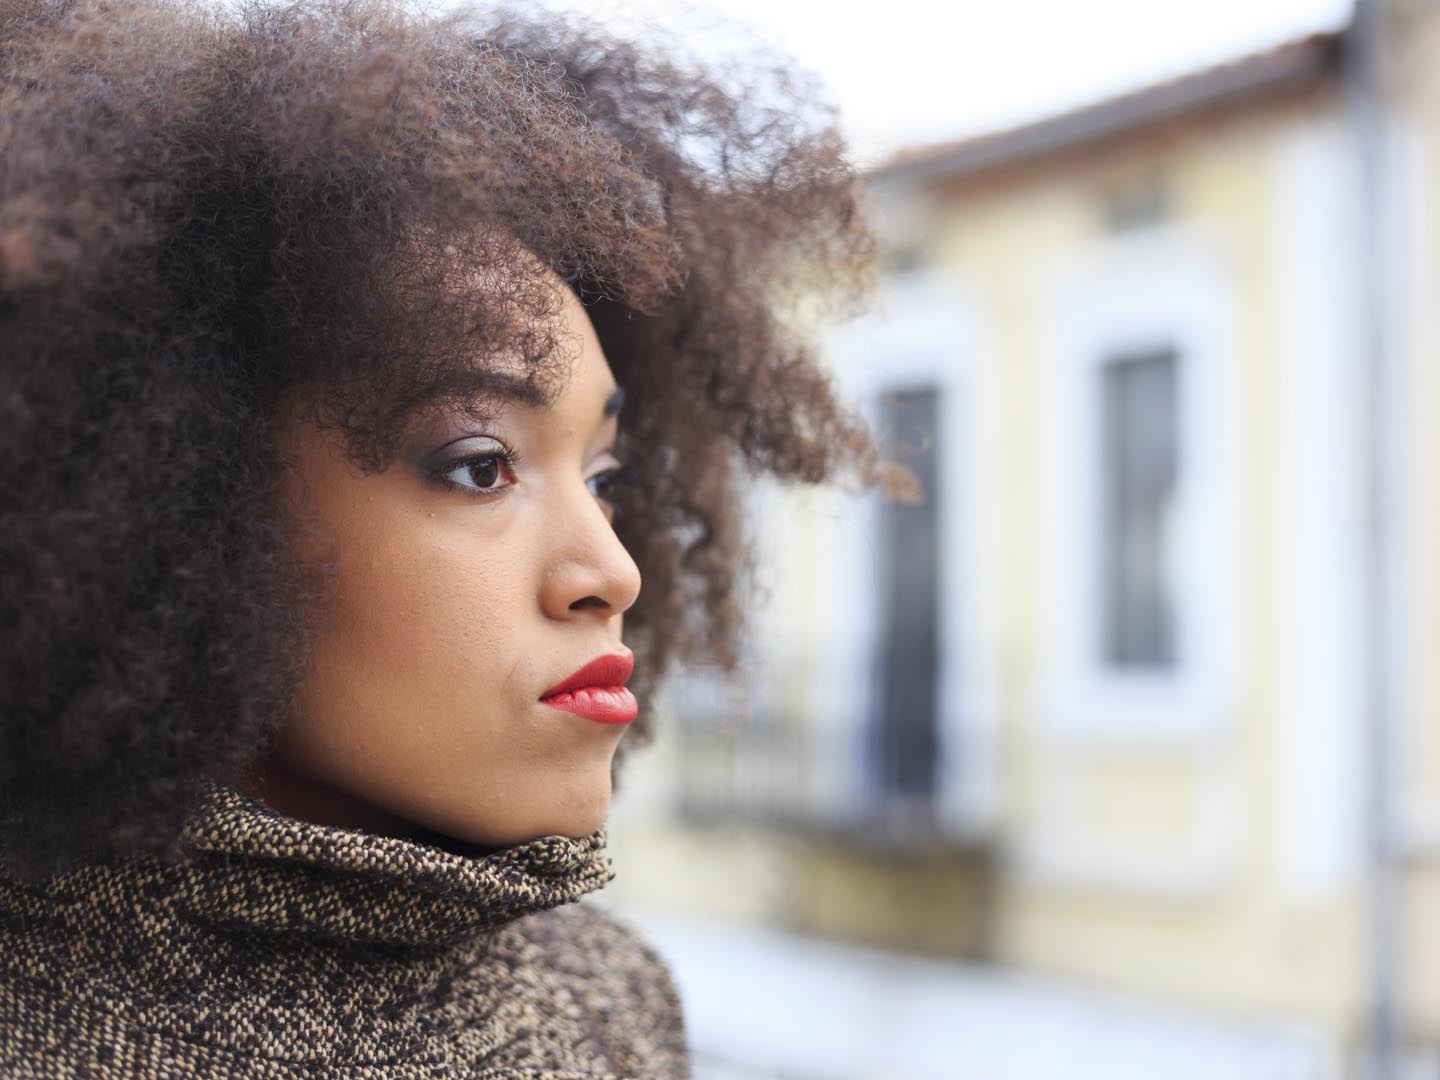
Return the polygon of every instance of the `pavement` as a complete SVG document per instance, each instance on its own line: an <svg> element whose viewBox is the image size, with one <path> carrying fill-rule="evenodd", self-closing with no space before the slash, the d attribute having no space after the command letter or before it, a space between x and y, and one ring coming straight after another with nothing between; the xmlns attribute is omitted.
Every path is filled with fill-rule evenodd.
<svg viewBox="0 0 1440 1080"><path fill-rule="evenodd" d="M764 926L688 920L666 913L623 907L615 912L643 930L670 965L682 995L697 1080L1341 1080L1340 1052L1324 1032L1277 1019L1217 1017L1065 983L977 965L942 962L811 939Z"/></svg>

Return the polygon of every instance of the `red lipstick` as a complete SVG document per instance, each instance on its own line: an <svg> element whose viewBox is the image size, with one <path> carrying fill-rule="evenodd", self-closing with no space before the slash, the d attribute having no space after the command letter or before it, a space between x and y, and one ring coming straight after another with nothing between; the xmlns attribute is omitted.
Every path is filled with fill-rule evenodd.
<svg viewBox="0 0 1440 1080"><path fill-rule="evenodd" d="M633 671L633 655L627 652L598 657L541 695L543 703L601 723L624 724L633 721L638 713L638 704L633 694L624 685Z"/></svg>

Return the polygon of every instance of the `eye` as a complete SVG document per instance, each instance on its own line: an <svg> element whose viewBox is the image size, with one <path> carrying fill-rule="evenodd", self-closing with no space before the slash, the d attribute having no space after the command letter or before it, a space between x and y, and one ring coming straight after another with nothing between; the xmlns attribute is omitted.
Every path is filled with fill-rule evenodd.
<svg viewBox="0 0 1440 1080"><path fill-rule="evenodd" d="M448 483L472 492L483 494L497 493L514 484L514 469L519 460L518 455L509 450L488 450L482 454L472 455L449 463L437 470L437 475Z"/></svg>
<svg viewBox="0 0 1440 1080"><path fill-rule="evenodd" d="M614 500L618 493L633 482L633 472L628 465L618 465L587 478L586 483L594 497L613 506Z"/></svg>

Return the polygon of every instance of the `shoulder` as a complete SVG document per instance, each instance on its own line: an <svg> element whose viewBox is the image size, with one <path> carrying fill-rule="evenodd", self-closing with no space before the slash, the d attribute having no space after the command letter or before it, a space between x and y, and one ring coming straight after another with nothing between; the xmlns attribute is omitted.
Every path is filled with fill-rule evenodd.
<svg viewBox="0 0 1440 1080"><path fill-rule="evenodd" d="M583 900L518 920L514 928L537 953L547 972L560 979L607 1043L629 1060L621 1073L649 1078L683 1078L689 1075L682 1005L674 980L663 958L633 925Z"/></svg>

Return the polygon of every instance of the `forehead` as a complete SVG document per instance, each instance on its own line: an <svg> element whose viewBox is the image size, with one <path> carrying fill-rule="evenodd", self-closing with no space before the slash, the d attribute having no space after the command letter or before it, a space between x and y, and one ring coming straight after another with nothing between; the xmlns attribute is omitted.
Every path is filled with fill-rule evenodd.
<svg viewBox="0 0 1440 1080"><path fill-rule="evenodd" d="M588 313L579 298L559 278L549 274L548 283L554 288L556 305L537 327L545 334L550 355L537 368L503 358L481 359L445 377L435 400L436 407L458 406L482 416L515 407L540 414L577 410L604 420L616 416L623 406L625 394L616 381Z"/></svg>
<svg viewBox="0 0 1440 1080"><path fill-rule="evenodd" d="M597 420L609 419L618 413L623 403L623 390L618 386L588 313L578 297L567 287L561 286L564 290L559 318L560 324L560 347L567 353L568 373L559 389L555 405L567 399L578 408L595 412Z"/></svg>

